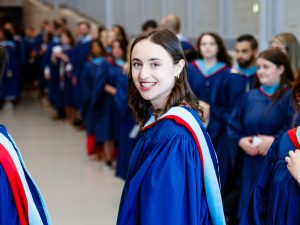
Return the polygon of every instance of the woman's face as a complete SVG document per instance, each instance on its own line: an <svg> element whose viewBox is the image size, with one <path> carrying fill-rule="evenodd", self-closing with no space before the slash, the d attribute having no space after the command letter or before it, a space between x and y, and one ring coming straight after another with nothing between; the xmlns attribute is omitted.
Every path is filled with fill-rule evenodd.
<svg viewBox="0 0 300 225"><path fill-rule="evenodd" d="M263 58L258 58L257 63L257 76L259 80L260 83L267 86L271 86L279 83L281 79L281 75L282 75L284 71L284 67L281 65L282 66L278 66L270 61L267 60Z"/></svg>
<svg viewBox="0 0 300 225"><path fill-rule="evenodd" d="M132 76L133 81L137 89L141 95L144 100L149 100L155 109L162 108L174 85L175 81L175 76L179 75L184 65L183 60L176 64L174 64L172 59L168 52L161 46L153 43L148 39L144 39L136 44L133 49L131 54Z"/></svg>
<svg viewBox="0 0 300 225"><path fill-rule="evenodd" d="M95 42L92 43L91 52L94 57L98 57L102 55L102 50L99 44Z"/></svg>
<svg viewBox="0 0 300 225"><path fill-rule="evenodd" d="M70 44L70 40L66 33L62 33L61 38L61 42L64 44Z"/></svg>
<svg viewBox="0 0 300 225"><path fill-rule="evenodd" d="M119 42L115 41L114 43L113 41L112 48L112 56L116 58L121 59L123 58L124 54Z"/></svg>
<svg viewBox="0 0 300 225"><path fill-rule="evenodd" d="M218 46L215 40L212 36L208 35L204 35L201 40L200 42L200 46L199 46L201 54L205 60L206 59L216 58L218 53Z"/></svg>

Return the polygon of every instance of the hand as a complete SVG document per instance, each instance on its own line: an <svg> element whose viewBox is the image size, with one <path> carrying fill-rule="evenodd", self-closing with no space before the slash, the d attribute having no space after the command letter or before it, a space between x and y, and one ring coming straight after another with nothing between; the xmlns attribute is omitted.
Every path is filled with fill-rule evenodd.
<svg viewBox="0 0 300 225"><path fill-rule="evenodd" d="M209 121L210 109L210 105L207 103L203 101L199 101L199 105L202 107L203 111L203 116L205 121Z"/></svg>
<svg viewBox="0 0 300 225"><path fill-rule="evenodd" d="M259 154L263 156L265 156L269 150L274 141L275 138L273 136L263 135L258 135L258 139L259 138L261 139L261 143L257 145L258 153Z"/></svg>
<svg viewBox="0 0 300 225"><path fill-rule="evenodd" d="M285 157L285 161L287 162L287 167L289 171L296 181L297 181L300 187L300 150L298 149L296 149L295 152L291 150L290 152L289 150L288 156Z"/></svg>
<svg viewBox="0 0 300 225"><path fill-rule="evenodd" d="M258 149L252 145L252 138L254 137L250 136L247 136L249 137L244 137L240 139L238 144L247 154L251 156L255 156L258 155Z"/></svg>
<svg viewBox="0 0 300 225"><path fill-rule="evenodd" d="M77 86L77 77L73 76L71 80L71 82L73 86Z"/></svg>

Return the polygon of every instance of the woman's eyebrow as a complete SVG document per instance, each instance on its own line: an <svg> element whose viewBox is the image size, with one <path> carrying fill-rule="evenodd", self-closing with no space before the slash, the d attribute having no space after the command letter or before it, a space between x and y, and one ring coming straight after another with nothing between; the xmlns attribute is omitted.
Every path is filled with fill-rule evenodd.
<svg viewBox="0 0 300 225"><path fill-rule="evenodd" d="M161 59L157 58L151 58L147 61L158 61L156 60L161 61Z"/></svg>

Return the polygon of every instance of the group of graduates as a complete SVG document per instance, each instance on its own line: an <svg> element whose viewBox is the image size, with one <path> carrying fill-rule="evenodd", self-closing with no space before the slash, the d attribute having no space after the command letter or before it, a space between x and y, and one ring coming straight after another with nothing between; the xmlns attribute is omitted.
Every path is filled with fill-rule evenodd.
<svg viewBox="0 0 300 225"><path fill-rule="evenodd" d="M299 124L297 107L292 100L292 88L294 83L300 79L300 48L297 38L291 33L282 33L273 37L270 49L258 53L258 42L251 34L242 35L236 39L235 50L236 63L233 65L233 58L228 52L220 36L212 32L202 33L194 45L180 33L180 19L174 15L168 15L161 20L159 26L166 28L175 33L181 44L188 64L188 81L193 92L199 100L204 112L205 124L217 155L220 175L220 186L227 224L300 224L300 214L296 211L300 203L300 186L287 169L287 164L284 160L290 150L299 148L299 133L296 129L286 132ZM70 123L83 125L86 129L87 137L87 155L96 153L98 158L104 160L108 169L114 167L114 152L117 152L116 175L126 180L128 165L132 150L139 137L140 129L128 105L128 83L129 61L127 55L128 39L123 28L117 24L109 30L100 27L97 36L92 37L89 22L78 23L76 42L66 25L66 21L62 19L51 23L45 22L40 33L36 34L33 29L27 29L23 39L16 35L12 25L8 23L0 29L0 44L6 47L9 58L1 83L0 92L1 102L19 100L22 85L30 84L36 79L39 83L39 89L42 94L47 90L47 99L56 112L56 117ZM147 21L142 27L143 31L148 31L157 27L156 21Z"/></svg>

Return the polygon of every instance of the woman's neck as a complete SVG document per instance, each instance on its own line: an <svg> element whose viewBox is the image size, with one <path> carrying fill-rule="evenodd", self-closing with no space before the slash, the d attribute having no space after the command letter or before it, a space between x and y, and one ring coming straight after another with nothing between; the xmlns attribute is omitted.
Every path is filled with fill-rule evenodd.
<svg viewBox="0 0 300 225"><path fill-rule="evenodd" d="M217 58L213 57L215 58L209 58L203 59L204 63L206 67L206 68L210 68L214 66L217 62Z"/></svg>

